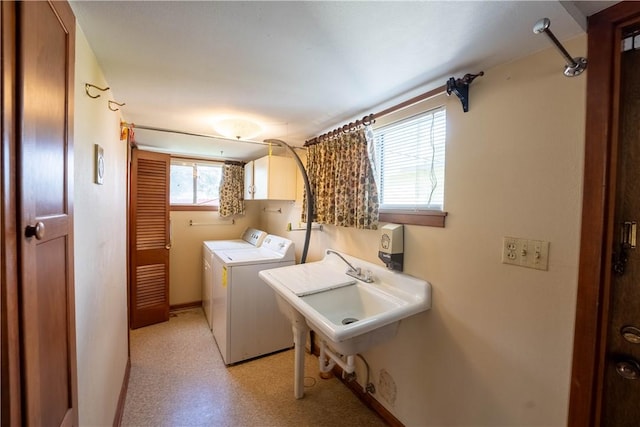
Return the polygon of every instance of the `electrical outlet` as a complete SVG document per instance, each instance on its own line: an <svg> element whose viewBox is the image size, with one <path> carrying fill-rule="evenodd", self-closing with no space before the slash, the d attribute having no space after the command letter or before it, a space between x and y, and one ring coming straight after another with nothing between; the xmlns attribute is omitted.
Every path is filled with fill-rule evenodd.
<svg viewBox="0 0 640 427"><path fill-rule="evenodd" d="M518 258L517 251L517 239L508 237L504 237L503 241L503 245L502 262L508 264L519 264Z"/></svg>
<svg viewBox="0 0 640 427"><path fill-rule="evenodd" d="M503 237L502 263L543 270L548 270L549 248L549 241L544 241L527 239L512 237Z"/></svg>

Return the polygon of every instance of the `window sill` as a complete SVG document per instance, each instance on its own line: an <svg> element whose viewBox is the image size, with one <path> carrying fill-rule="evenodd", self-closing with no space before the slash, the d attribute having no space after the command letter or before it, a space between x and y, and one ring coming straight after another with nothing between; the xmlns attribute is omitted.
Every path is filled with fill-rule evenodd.
<svg viewBox="0 0 640 427"><path fill-rule="evenodd" d="M170 211L216 211L220 210L218 206L202 205L170 205Z"/></svg>
<svg viewBox="0 0 640 427"><path fill-rule="evenodd" d="M385 222L401 224L414 225L428 226L444 228L445 224L445 219L448 213L441 211L410 211L404 212L399 211L379 212L379 222Z"/></svg>

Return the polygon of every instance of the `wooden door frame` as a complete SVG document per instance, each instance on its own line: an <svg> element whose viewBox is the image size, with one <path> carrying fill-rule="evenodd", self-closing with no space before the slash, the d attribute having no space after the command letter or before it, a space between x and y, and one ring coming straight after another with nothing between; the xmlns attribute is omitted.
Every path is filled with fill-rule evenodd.
<svg viewBox="0 0 640 427"><path fill-rule="evenodd" d="M0 207L0 271L1 279L0 298L2 368L0 374L2 386L1 407L1 425L20 425L22 416L21 412L20 357L18 291L18 280L19 274L17 261L18 257L16 151L17 147L16 136L16 118L17 108L15 91L17 79L16 42L17 23L16 4L12 2L0 2L0 17L2 21L1 51L2 75L1 93L2 113L2 137L0 149L1 174L0 179L0 192L1 196Z"/></svg>
<svg viewBox="0 0 640 427"><path fill-rule="evenodd" d="M572 370L568 422L568 426L600 426L610 295L610 278L613 241L619 118L620 46L622 29L640 19L640 2L621 2L589 18L585 151L581 240Z"/></svg>

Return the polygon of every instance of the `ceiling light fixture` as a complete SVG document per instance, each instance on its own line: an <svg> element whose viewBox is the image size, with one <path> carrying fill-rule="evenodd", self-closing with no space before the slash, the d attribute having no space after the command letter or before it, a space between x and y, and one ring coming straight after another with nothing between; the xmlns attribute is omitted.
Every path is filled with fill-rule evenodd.
<svg viewBox="0 0 640 427"><path fill-rule="evenodd" d="M245 139L250 139L255 137L261 133L264 129L259 124L250 120L242 118L224 118L215 122L213 126L218 133L228 138Z"/></svg>

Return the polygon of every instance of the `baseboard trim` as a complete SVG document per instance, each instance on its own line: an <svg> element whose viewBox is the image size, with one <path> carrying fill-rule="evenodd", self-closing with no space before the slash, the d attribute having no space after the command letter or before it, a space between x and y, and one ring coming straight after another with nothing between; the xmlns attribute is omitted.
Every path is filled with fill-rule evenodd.
<svg viewBox="0 0 640 427"><path fill-rule="evenodd" d="M128 388L131 366L131 362L130 357L128 357L122 384L115 415L113 423L113 427L119 427L121 426L124 409Z"/></svg>
<svg viewBox="0 0 640 427"><path fill-rule="evenodd" d="M348 388L369 408L373 411L391 427L405 427L403 423L399 420L385 407L370 394L365 392L361 386L357 381L353 381L349 382L343 379L342 376L343 371L341 367L336 364L332 370L333 374ZM317 357L319 357L319 349L316 345L312 353Z"/></svg>
<svg viewBox="0 0 640 427"><path fill-rule="evenodd" d="M182 310L185 309L201 307L202 306L202 302L201 300L199 301L195 301L191 302L172 305L170 305L170 311Z"/></svg>

